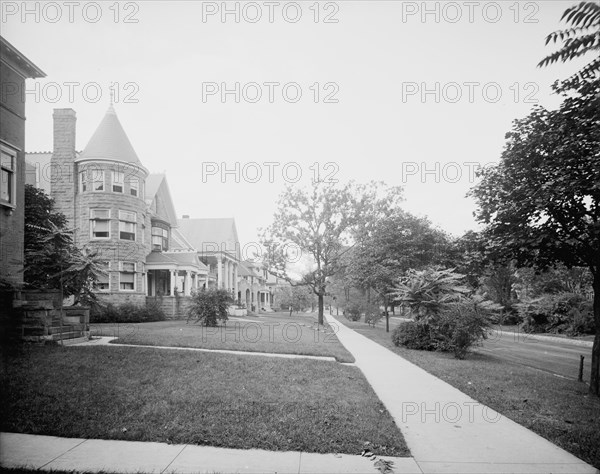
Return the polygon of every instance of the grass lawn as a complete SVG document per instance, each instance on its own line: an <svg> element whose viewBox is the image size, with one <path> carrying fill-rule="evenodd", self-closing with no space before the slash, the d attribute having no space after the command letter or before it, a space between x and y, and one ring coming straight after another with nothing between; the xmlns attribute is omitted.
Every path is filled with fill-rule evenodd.
<svg viewBox="0 0 600 474"><path fill-rule="evenodd" d="M114 342L121 344L169 346L232 350L256 352L295 354L335 357L339 362L354 362L354 358L341 344L331 329L325 326L325 333L322 325L320 332L310 327L317 320L314 314L295 314L290 318L287 313L262 313L258 316L250 316L242 318L230 317L226 325L215 328L208 328L182 320L122 325L110 324L92 325L92 335L114 335L120 338Z"/></svg>
<svg viewBox="0 0 600 474"><path fill-rule="evenodd" d="M390 333L385 333L385 320L380 321L374 329L363 322L350 322L340 315L339 320L344 324L401 356L467 394L474 399L533 431L594 466L600 469L600 399L589 395L586 385L522 366L506 363L483 353L476 352L469 354L465 360L458 360L446 353L411 350L395 346L391 340L391 331L399 324L398 320L390 320Z"/></svg>
<svg viewBox="0 0 600 474"><path fill-rule="evenodd" d="M289 450L310 452L359 454L365 442L373 443L375 452L392 456L409 456L401 433L357 367L325 361L250 357L236 355L160 350L150 348L102 347L21 346L11 352L3 348L0 423L2 431L72 437L184 443L246 449Z"/></svg>

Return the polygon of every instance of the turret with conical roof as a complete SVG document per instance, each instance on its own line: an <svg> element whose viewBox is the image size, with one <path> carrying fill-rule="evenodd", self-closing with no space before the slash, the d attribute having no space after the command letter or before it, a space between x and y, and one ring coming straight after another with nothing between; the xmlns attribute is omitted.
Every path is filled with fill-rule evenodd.
<svg viewBox="0 0 600 474"><path fill-rule="evenodd" d="M76 154L74 148L74 119L69 123L71 135L65 139L62 132L65 126L55 127L55 154L65 169L71 169L67 176L71 186L66 192L60 191L65 197L57 210L61 211L71 209L68 216L74 216L71 223L75 230L76 244L97 251L108 266L108 276L100 283L98 297L105 295L110 302L118 304L127 301L145 303L145 259L150 250L150 221L144 196L145 184L148 172L139 159L111 104L101 122L81 154ZM62 124L65 113L58 109L55 113L55 123ZM67 183L53 183L52 187L61 190ZM65 143L73 153L65 153Z"/></svg>
<svg viewBox="0 0 600 474"><path fill-rule="evenodd" d="M102 121L96 130L82 153L76 160L77 163L91 160L95 160L119 162L132 165L143 168L147 172L141 163L119 120L112 104L111 103Z"/></svg>

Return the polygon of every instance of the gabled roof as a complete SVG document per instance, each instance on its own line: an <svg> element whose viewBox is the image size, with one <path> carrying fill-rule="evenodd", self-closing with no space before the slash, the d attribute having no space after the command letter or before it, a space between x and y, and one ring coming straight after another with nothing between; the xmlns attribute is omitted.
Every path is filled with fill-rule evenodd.
<svg viewBox="0 0 600 474"><path fill-rule="evenodd" d="M142 165L118 118L112 104L108 109L103 119L85 148L83 152L76 160L77 162L87 160L107 160L116 161L133 165L141 168L146 171Z"/></svg>
<svg viewBox="0 0 600 474"><path fill-rule="evenodd" d="M178 227L180 232L191 245L199 252L225 251L240 259L240 245L234 218L203 218L195 219L185 218L178 220Z"/></svg>
<svg viewBox="0 0 600 474"><path fill-rule="evenodd" d="M145 185L145 199L147 204L150 208L152 216L167 222L173 227L177 226L177 217L176 213L165 174L151 174L146 178Z"/></svg>
<svg viewBox="0 0 600 474"><path fill-rule="evenodd" d="M243 277L246 276L255 276L255 274L248 269L244 264L245 263L241 262L238 265L238 275Z"/></svg>
<svg viewBox="0 0 600 474"><path fill-rule="evenodd" d="M196 250L188 240L181 233L178 228L171 228L171 240L169 246L170 250L177 251L186 251L195 252Z"/></svg>

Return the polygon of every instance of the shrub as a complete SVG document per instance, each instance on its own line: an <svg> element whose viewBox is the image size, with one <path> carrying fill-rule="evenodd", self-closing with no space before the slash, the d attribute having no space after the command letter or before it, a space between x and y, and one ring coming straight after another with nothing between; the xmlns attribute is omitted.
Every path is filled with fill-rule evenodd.
<svg viewBox="0 0 600 474"><path fill-rule="evenodd" d="M218 321L227 321L228 317L228 307L233 301L229 293L223 289L205 289L195 293L192 297L192 304L188 312L187 322L191 319L195 319L195 323L200 323L204 326L214 327L218 325Z"/></svg>
<svg viewBox="0 0 600 474"><path fill-rule="evenodd" d="M436 346L430 334L430 329L427 323L420 321L408 321L402 323L393 330L392 335L392 341L397 346L403 346L409 349L422 350L435 350Z"/></svg>
<svg viewBox="0 0 600 474"><path fill-rule="evenodd" d="M379 306L371 304L366 304L364 307L364 319L365 323L373 325L377 324L382 317L381 311Z"/></svg>
<svg viewBox="0 0 600 474"><path fill-rule="evenodd" d="M462 298L457 302L446 305L442 311L434 318L430 318L426 321L422 319L417 321L403 323L392 332L392 342L398 346L402 345L410 349L427 350L435 350L449 352L453 352L456 358L463 359L469 350L471 348L487 337L487 332L490 325L488 316L491 311L498 310L500 306L485 300L478 295L471 298Z"/></svg>
<svg viewBox="0 0 600 474"><path fill-rule="evenodd" d="M433 327L431 332L435 340L436 350L453 352L456 358L463 359L469 350L473 347L481 343L481 341L487 338L487 333L490 326L489 319L484 311L472 300L467 300L451 305L443 311Z"/></svg>
<svg viewBox="0 0 600 474"><path fill-rule="evenodd" d="M90 323L136 323L160 321L165 320L166 316L159 305L153 302L143 305L137 305L129 302L118 305L114 305L110 303L106 305L96 304L91 308L90 319Z"/></svg>
<svg viewBox="0 0 600 474"><path fill-rule="evenodd" d="M345 308L344 313L345 316L348 320L353 321L359 321L361 316L361 307L359 303L351 303L350 305Z"/></svg>
<svg viewBox="0 0 600 474"><path fill-rule="evenodd" d="M523 321L521 328L526 332L542 332L565 333L570 335L585 334L592 334L594 330L592 303L579 294L566 292L555 294L546 294L518 305L519 313Z"/></svg>

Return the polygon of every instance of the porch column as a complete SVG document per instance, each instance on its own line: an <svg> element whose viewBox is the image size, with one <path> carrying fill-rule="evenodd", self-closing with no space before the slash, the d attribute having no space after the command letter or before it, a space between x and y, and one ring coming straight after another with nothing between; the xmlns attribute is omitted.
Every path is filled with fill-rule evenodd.
<svg viewBox="0 0 600 474"><path fill-rule="evenodd" d="M208 272L205 276L205 288L208 289L209 287L209 276Z"/></svg>
<svg viewBox="0 0 600 474"><path fill-rule="evenodd" d="M229 294L230 284L230 271L229 260L225 256L224 262L224 266L225 272L224 270L225 275L224 282L224 289L226 289Z"/></svg>
<svg viewBox="0 0 600 474"><path fill-rule="evenodd" d="M234 265L234 289L235 295L234 293L234 298L236 302L241 303L238 299L239 286L238 277L238 265L236 262ZM240 295L240 299L241 301L241 297Z"/></svg>
<svg viewBox="0 0 600 474"><path fill-rule="evenodd" d="M257 290L256 293L256 312L257 314L260 313L260 291Z"/></svg>
<svg viewBox="0 0 600 474"><path fill-rule="evenodd" d="M171 270L169 271L170 277L170 294L171 296L175 296L175 274L177 274L173 271Z"/></svg>
<svg viewBox="0 0 600 474"><path fill-rule="evenodd" d="M222 258L221 254L218 254L217 259L217 288L223 288L223 271L222 264L223 266Z"/></svg>
<svg viewBox="0 0 600 474"><path fill-rule="evenodd" d="M184 296L189 296L190 294L190 282L189 271L187 270L185 270L184 275Z"/></svg>

